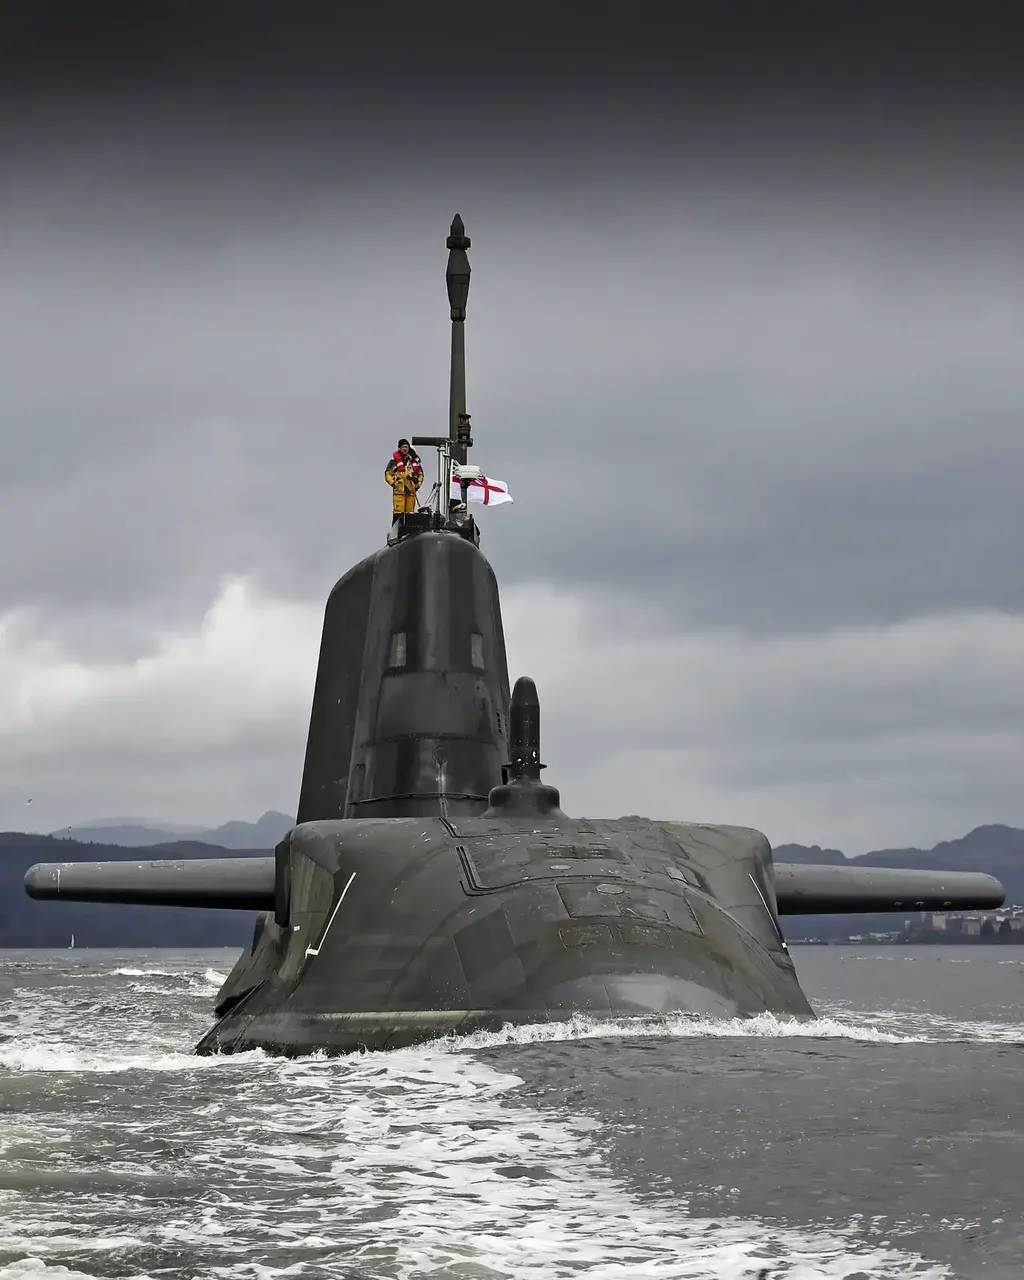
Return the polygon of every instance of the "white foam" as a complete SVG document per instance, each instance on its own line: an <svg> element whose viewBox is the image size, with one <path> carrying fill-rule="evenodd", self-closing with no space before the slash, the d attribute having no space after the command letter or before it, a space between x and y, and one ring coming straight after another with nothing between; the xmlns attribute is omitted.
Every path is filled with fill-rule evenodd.
<svg viewBox="0 0 1024 1280"><path fill-rule="evenodd" d="M68 1268L60 1264L48 1263L38 1257L28 1257L6 1266L0 1266L0 1280L96 1280L92 1274ZM125 1277L125 1280L153 1280L149 1275L139 1274L131 1277Z"/></svg>
<svg viewBox="0 0 1024 1280"><path fill-rule="evenodd" d="M763 1266L790 1280L949 1276L949 1270L891 1246L864 1224L810 1231L769 1226L736 1216L690 1217L685 1201L654 1208L640 1204L603 1169L596 1122L505 1104L520 1081L465 1054L434 1046L349 1059L270 1063L278 1087L267 1097L268 1080L246 1082L224 1100L237 1120L225 1130L214 1115L204 1129L190 1110L159 1117L159 1136L172 1144L189 1134L194 1171L210 1190L203 1203L190 1199L141 1223L136 1219L102 1237L15 1227L7 1218L0 1230L0 1250L25 1248L48 1260L66 1251L107 1253L113 1247L208 1249L213 1238L224 1261L204 1268L210 1275L237 1278L301 1273L290 1265L299 1250L316 1276L358 1275L411 1280L425 1275L547 1280L584 1276L594 1280L626 1275L689 1279L754 1277ZM103 1198L85 1184L61 1210L91 1220ZM143 1114L125 1127L143 1137L154 1130L154 1117Z"/></svg>
<svg viewBox="0 0 1024 1280"><path fill-rule="evenodd" d="M205 984L219 986L226 980L227 975L209 968L205 969L202 975L198 975L192 970L170 970L155 968L118 967L110 971L111 975L138 978L160 977L169 978L175 978L194 982L197 978Z"/></svg>
<svg viewBox="0 0 1024 1280"><path fill-rule="evenodd" d="M923 1035L905 1035L871 1026L843 1022L831 1017L821 1017L811 1021L802 1021L766 1014L753 1017L721 1020L678 1014L653 1017L638 1017L604 1020L577 1013L564 1021L522 1026L507 1024L499 1031L474 1033L461 1037L446 1037L444 1043L454 1048L486 1048L509 1044L522 1044L580 1039L657 1037L668 1038L836 1038L882 1043L910 1043L926 1039Z"/></svg>
<svg viewBox="0 0 1024 1280"><path fill-rule="evenodd" d="M843 1039L882 1044L944 1042L983 1039L995 1042L1013 1042L1024 1037L1024 1029L1017 1024L965 1023L950 1019L887 1013L863 1016L861 1024L826 1016L807 1023L766 1014L746 1019L719 1020L677 1015L601 1020L577 1014L562 1022L504 1026L501 1030L446 1037L433 1042L440 1052L584 1039L693 1038ZM84 1025L78 1044L61 1038L55 1042L32 1035L25 1037L13 1036L0 1050L0 1067L19 1071L95 1073L148 1072L195 1072L230 1069L232 1064L251 1063L265 1059L261 1051L202 1059L181 1051L154 1053L147 1047L153 1039L127 1045L107 1039L100 1047L94 1047ZM920 1022L922 1029L915 1034L901 1033L881 1025L871 1025L872 1019L880 1024ZM149 987L147 993L179 998L194 988L191 983L184 990Z"/></svg>
<svg viewBox="0 0 1024 1280"><path fill-rule="evenodd" d="M233 1064L263 1059L265 1055L258 1050L232 1057L220 1056L199 1059L190 1052L157 1054L140 1051L133 1053L121 1049L105 1052L89 1052L65 1042L54 1044L16 1042L0 1051L0 1067L18 1071L103 1074L116 1074L128 1072L189 1072L231 1069Z"/></svg>
<svg viewBox="0 0 1024 1280"><path fill-rule="evenodd" d="M832 1012L834 1016L820 1018L819 1022L833 1021L837 1026L852 1025L863 1033L878 1032L880 1037L895 1036L896 1041L943 1044L964 1043L1024 1044L1024 1023L1018 1021L986 1019L967 1019L919 1009L858 1010L836 1006Z"/></svg>
<svg viewBox="0 0 1024 1280"><path fill-rule="evenodd" d="M0 1049L0 1068L53 1079L36 1096L61 1088L61 1111L21 1109L3 1161L22 1172L19 1193L0 1193L0 1257L9 1258L0 1280L89 1280L115 1269L126 1278L143 1258L165 1280L201 1275L225 1280L273 1280L280 1276L406 1280L605 1280L626 1276L687 1280L751 1280L767 1267L772 1280L947 1279L948 1269L890 1244L894 1224L860 1219L801 1228L773 1225L733 1213L714 1218L692 1214L686 1196L642 1202L604 1168L601 1127L592 1118L520 1105L518 1076L477 1059L475 1050L502 1045L601 1037L843 1038L897 1045L936 1037L844 1015L807 1023L767 1017L726 1022L678 1017L603 1022L577 1017L563 1023L505 1029L387 1053L283 1061L260 1053L198 1059L186 1050L209 1023L209 985L221 977L198 961L192 969L118 974L136 980L179 978L181 983L146 993L147 1037L125 1037L131 1013L141 1016L129 982L115 999L92 973L89 991L105 993L83 1017L82 971L67 972L17 1002L14 1035ZM116 1088L94 1077L119 1074Z"/></svg>
<svg viewBox="0 0 1024 1280"><path fill-rule="evenodd" d="M719 1020L677 1015L602 1020L579 1014L559 1022L505 1026L499 1030L448 1036L433 1042L438 1050L455 1052L504 1046L592 1039L633 1039L645 1037L689 1039L840 1039L867 1043L894 1044L986 1042L991 1043L1024 1043L1024 1024L962 1019L911 1012L858 1013L857 1019L822 1016L809 1023L779 1018L769 1014L743 1019ZM55 1043L12 1036L0 1051L0 1068L47 1072L114 1073L140 1071L167 1072L193 1072L231 1068L232 1064L265 1060L261 1050L226 1057L198 1058L187 1052L152 1053L142 1043L130 1046L106 1044L101 1050L62 1039ZM181 989L146 987L148 994L181 997Z"/></svg>

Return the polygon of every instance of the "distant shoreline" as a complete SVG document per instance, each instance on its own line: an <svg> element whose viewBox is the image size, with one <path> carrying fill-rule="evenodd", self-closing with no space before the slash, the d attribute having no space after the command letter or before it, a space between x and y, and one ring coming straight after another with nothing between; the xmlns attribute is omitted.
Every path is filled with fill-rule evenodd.
<svg viewBox="0 0 1024 1280"><path fill-rule="evenodd" d="M942 938L913 940L902 938L822 939L787 939L788 948L819 947L871 948L880 947L910 947L961 946L1003 948L1009 946L1024 946L1024 938L1019 934L1005 941L992 937ZM222 951L237 953L245 950L248 944L215 942L203 945L192 943L165 943L154 945L141 945L137 943L76 944L75 946L46 944L0 944L0 955L37 951L54 953L94 951L124 952L201 952Z"/></svg>
<svg viewBox="0 0 1024 1280"><path fill-rule="evenodd" d="M993 947L1024 946L1024 929L1004 938L998 936L957 936L909 939L900 937L886 938L832 939L800 939L786 940L789 946L851 947L882 946L917 947L950 946L988 946Z"/></svg>

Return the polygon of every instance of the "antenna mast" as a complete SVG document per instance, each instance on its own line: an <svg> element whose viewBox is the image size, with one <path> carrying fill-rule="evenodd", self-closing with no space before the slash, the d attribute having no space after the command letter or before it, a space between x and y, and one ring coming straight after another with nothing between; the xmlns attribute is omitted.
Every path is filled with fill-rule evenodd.
<svg viewBox="0 0 1024 1280"><path fill-rule="evenodd" d="M471 442L468 438L468 432L460 434L459 415L466 412L465 325L471 271L467 251L471 244L460 215L455 214L446 244L449 251L446 279L452 325L450 382L449 433L452 443L452 459L459 464L465 464L467 460L466 451Z"/></svg>
<svg viewBox="0 0 1024 1280"><path fill-rule="evenodd" d="M455 214L446 243L449 252L446 280L452 326L449 409L449 433L443 437L414 437L412 444L434 445L438 450L438 514L442 524L448 519L451 499L452 465L465 466L472 441L469 423L462 418L466 411L465 324L471 271L467 251L471 244L460 215ZM467 487L463 484L463 499Z"/></svg>

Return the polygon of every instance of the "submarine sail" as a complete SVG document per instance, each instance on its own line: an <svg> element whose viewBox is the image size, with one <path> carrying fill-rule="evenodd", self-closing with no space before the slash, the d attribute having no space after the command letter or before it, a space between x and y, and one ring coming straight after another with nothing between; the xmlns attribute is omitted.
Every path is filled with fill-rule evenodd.
<svg viewBox="0 0 1024 1280"><path fill-rule="evenodd" d="M453 467L458 466L464 498L471 436L465 398L465 326L470 274L465 227L457 215L447 240L452 349L448 432L412 441L438 449L437 503L396 514L385 545L342 577L327 598L295 826L269 857L34 865L24 887L31 898L257 910L254 936L214 1000L215 1023L195 1048L201 1054L259 1049L286 1054L393 1047L448 1033L586 1014L596 1018L666 1014L815 1017L797 978L779 919L789 913L944 910L999 907L1004 888L989 875L882 868L775 865L769 841L753 828L700 823L577 819L563 813L558 789L541 781L540 702L533 680L521 676L510 695L497 578L479 547L480 531L464 505L451 503Z"/></svg>
<svg viewBox="0 0 1024 1280"><path fill-rule="evenodd" d="M492 568L475 544L462 537L426 529L380 550L341 579L331 593L326 608L297 817L299 823L357 817L391 817L483 811L505 761L509 684L497 584Z"/></svg>

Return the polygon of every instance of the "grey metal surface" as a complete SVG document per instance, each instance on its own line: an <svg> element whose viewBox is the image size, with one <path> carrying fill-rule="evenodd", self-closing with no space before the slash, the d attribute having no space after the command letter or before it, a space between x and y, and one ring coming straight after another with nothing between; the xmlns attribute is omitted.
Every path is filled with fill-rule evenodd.
<svg viewBox="0 0 1024 1280"><path fill-rule="evenodd" d="M38 899L250 910L272 910L274 903L274 857L230 857L226 858L140 861L76 862L33 865L25 875L25 886L28 896Z"/></svg>
<svg viewBox="0 0 1024 1280"><path fill-rule="evenodd" d="M991 909L1001 906L1006 898L1003 887L994 877L981 873L934 871L915 869L778 864L775 868L775 886L779 913L784 914L813 914L862 912Z"/></svg>
<svg viewBox="0 0 1024 1280"><path fill-rule="evenodd" d="M462 218L456 214L451 225L447 246L449 250L446 278L452 327L451 346L449 412L450 435L454 442L457 438L459 414L466 411L465 323L471 272L467 251L471 242L465 231ZM466 463L466 447L453 445L452 456L456 463Z"/></svg>

